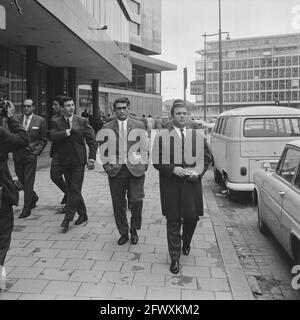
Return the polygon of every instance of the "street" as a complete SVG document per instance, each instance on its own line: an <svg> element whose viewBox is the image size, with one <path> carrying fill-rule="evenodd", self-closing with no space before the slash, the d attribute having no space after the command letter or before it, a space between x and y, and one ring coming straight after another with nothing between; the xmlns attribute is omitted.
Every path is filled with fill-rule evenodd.
<svg viewBox="0 0 300 320"><path fill-rule="evenodd" d="M234 200L230 200L227 196L221 193L221 187L214 181L212 171L209 174L209 183L216 197L217 202L222 215L225 221L227 229L252 291L256 299L291 299L300 300L300 292L291 288L291 281L293 276L291 273L293 263L289 257L272 234L265 236L260 233L257 224L257 207L252 204L251 194L239 194Z"/></svg>

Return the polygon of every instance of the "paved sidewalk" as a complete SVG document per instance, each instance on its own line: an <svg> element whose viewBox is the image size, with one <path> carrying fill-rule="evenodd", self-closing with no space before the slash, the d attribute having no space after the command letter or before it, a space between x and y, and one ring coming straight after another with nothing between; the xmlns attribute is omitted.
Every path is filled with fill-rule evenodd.
<svg viewBox="0 0 300 320"><path fill-rule="evenodd" d="M203 300L252 299L252 295L235 253L224 224L219 214L217 205L208 185L204 180L205 216L201 218L194 236L190 255L181 257L181 267L180 274L175 276L169 270L169 259L167 245L165 220L161 213L159 194L158 173L153 167L149 168L146 179L142 230L139 231L139 243L135 245L126 244L122 246L116 245L119 237L114 221L107 177L99 165L95 171L86 171L83 193L88 209L89 220L86 226L71 226L67 234L62 234L60 224L64 216L57 213L62 195L50 181L48 167L37 172L36 190L40 198L37 208L32 211L33 215L24 220L17 220L21 206L15 210L15 226L11 248L6 262L8 289L0 294L0 299L115 299L140 299Z"/></svg>

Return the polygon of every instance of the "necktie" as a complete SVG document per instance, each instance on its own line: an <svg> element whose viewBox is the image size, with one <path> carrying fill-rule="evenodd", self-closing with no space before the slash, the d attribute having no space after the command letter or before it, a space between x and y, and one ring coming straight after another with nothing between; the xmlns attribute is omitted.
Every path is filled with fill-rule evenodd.
<svg viewBox="0 0 300 320"><path fill-rule="evenodd" d="M67 125L67 129L70 129L71 128L70 123L70 122L69 118L66 119Z"/></svg>
<svg viewBox="0 0 300 320"><path fill-rule="evenodd" d="M24 127L25 125L25 129L27 132L28 128L29 120L29 116L26 115L25 118Z"/></svg>
<svg viewBox="0 0 300 320"><path fill-rule="evenodd" d="M121 136L124 140L125 136L125 132L124 121L121 121Z"/></svg>
<svg viewBox="0 0 300 320"><path fill-rule="evenodd" d="M182 164L183 166L185 162L184 161L184 155L185 141L184 130L182 127L180 130L181 134L182 146Z"/></svg>

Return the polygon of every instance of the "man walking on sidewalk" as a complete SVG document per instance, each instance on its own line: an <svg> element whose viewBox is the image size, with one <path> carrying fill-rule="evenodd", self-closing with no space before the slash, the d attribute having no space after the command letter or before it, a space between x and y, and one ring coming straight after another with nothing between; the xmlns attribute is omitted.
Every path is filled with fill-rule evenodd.
<svg viewBox="0 0 300 320"><path fill-rule="evenodd" d="M129 117L129 109L130 101L125 97L117 99L114 103L114 111L117 117L110 122L104 125L102 133L103 140L99 144L107 143L107 149L100 153L104 168L108 176L109 183L113 206L115 221L119 232L121 236L118 241L119 246L125 244L129 239L128 233L131 232L131 244L137 244L138 240L137 230L140 230L142 221L142 213L144 193L145 171L147 170L148 156L148 141L146 131L142 122ZM126 215L126 198L125 200L126 190L131 207L131 216L130 229L129 227Z"/></svg>
<svg viewBox="0 0 300 320"><path fill-rule="evenodd" d="M52 142L50 152L50 158L52 158L50 172L50 177L54 184L62 191L64 195L61 204L63 204L66 206L67 198L67 185L63 177L63 168L60 164L59 161L59 157L56 149L57 149L55 142ZM56 119L60 117L62 113L62 108L60 107L60 103L61 99L65 96L59 95L61 96L56 96L53 101L52 107L54 115L53 114L52 120ZM66 207L64 207L61 213L63 214L65 213L65 209Z"/></svg>
<svg viewBox="0 0 300 320"><path fill-rule="evenodd" d="M179 271L179 263L181 251L185 255L189 255L191 241L196 227L199 216L203 216L203 200L201 179L208 168L211 161L211 153L203 135L195 129L190 129L187 125L187 109L183 100L175 100L171 110L171 121L168 128L160 132L155 138L152 150L152 158L154 167L159 171L160 189L162 212L167 220L167 237L169 252L171 260L170 271L176 275ZM183 222L182 239L183 243L181 248L181 226Z"/></svg>
<svg viewBox="0 0 300 320"><path fill-rule="evenodd" d="M29 139L29 146L13 153L13 157L16 173L20 182L22 183L24 191L24 206L21 214L19 217L20 219L28 217L31 213L31 209L35 208L38 197L34 189L35 178L37 165L37 158L44 150L47 144L47 132L45 119L34 114L35 106L34 102L30 99L26 99L24 102L24 115L19 117L18 119L23 125L23 126L28 133Z"/></svg>
<svg viewBox="0 0 300 320"><path fill-rule="evenodd" d="M66 180L68 193L68 199L66 208L65 217L61 225L63 228L63 232L67 232L69 228L69 224L74 218L76 211L79 215L79 218L75 221L75 225L79 225L87 221L88 219L86 207L81 193L84 176L85 167L86 163L89 170L93 170L95 167L96 153L97 147L94 132L88 123L88 119L74 115L75 107L73 99L69 97L62 97L60 104L62 108L62 115L56 119L52 119L51 124L50 138L55 143L58 156L58 163L62 168L64 176ZM85 141L89 148L89 156L87 162L87 155Z"/></svg>

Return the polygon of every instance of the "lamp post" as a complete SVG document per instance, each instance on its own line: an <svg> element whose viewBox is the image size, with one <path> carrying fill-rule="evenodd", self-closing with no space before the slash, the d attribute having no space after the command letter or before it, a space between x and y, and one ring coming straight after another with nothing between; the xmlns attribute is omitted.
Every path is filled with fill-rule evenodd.
<svg viewBox="0 0 300 320"><path fill-rule="evenodd" d="M229 32L226 31L222 32L222 30L220 34L220 32L211 34L207 34L206 32L202 35L204 38L204 50L202 51L204 56L204 91L203 95L204 105L204 121L206 121L206 115L207 107L206 103L207 93L207 42L206 38L208 37L225 34L227 35L226 40L230 40ZM222 78L223 80L222 73L222 61L220 47L220 41L219 44L219 100L220 106L219 110L221 114L223 111L223 87Z"/></svg>

